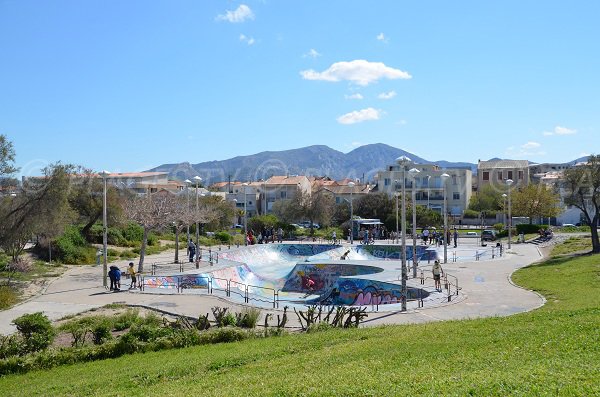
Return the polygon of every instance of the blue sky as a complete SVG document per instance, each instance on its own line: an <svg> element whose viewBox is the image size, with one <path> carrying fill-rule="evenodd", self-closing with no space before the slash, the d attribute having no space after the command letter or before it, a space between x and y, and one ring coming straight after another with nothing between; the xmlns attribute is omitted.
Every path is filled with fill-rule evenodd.
<svg viewBox="0 0 600 397"><path fill-rule="evenodd" d="M57 160L115 172L140 171L165 163L220 160L267 150L284 150L322 143L345 153L362 144L383 142L431 160L469 161L499 157L546 162L568 161L598 151L600 124L600 23L600 2L590 1L316 1L124 1L106 0L48 1L0 0L0 132L13 141L22 175L39 174L39 168Z"/></svg>

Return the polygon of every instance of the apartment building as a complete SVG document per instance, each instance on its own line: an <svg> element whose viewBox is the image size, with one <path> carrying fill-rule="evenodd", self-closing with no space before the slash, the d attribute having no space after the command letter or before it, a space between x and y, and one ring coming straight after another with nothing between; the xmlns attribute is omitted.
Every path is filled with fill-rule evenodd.
<svg viewBox="0 0 600 397"><path fill-rule="evenodd" d="M403 167L399 164L390 165L385 171L379 171L376 176L377 180L377 191L385 192L391 195L401 192L403 180L404 181L407 197L411 197L414 188L416 204L438 211L443 213L444 185L442 179L442 174L449 174L445 184L448 212L454 216L461 216L468 206L472 192L472 172L470 168L461 168L443 169L435 164L420 164L409 162ZM414 168L419 171L413 179L408 171Z"/></svg>
<svg viewBox="0 0 600 397"><path fill-rule="evenodd" d="M477 182L478 189L480 189L484 186L490 184L497 186L506 185L506 180L513 180L512 188L529 185L530 179L530 171L529 162L526 160L499 160L481 161L481 159L478 163Z"/></svg>

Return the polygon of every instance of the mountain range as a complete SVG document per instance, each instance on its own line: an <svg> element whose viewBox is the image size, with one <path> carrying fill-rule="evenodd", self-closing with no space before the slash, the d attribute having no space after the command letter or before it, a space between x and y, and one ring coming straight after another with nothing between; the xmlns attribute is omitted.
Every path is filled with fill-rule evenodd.
<svg viewBox="0 0 600 397"><path fill-rule="evenodd" d="M373 181L373 177L378 171L383 170L394 164L397 158L403 155L418 163L433 163L438 165L442 168L470 168L475 175L477 171L477 164L465 162L451 162L443 160L433 161L427 160L412 153L380 143L361 146L347 153L340 152L324 145L314 145L296 149L281 151L267 151L245 156L239 156L225 160L204 162L193 164L186 162L174 164L164 164L147 171L169 172L169 178L181 180L190 179L197 175L201 176L205 185L226 181L252 181L265 180L274 175L291 175L328 176L333 179L338 180L345 178L358 179L362 181ZM583 157L569 163L586 161L588 157ZM490 160L500 160L498 157Z"/></svg>
<svg viewBox="0 0 600 397"><path fill-rule="evenodd" d="M378 143L361 146L347 153L340 152L324 145L315 145L296 149L281 151L268 151L246 156L239 156L225 160L204 162L193 164L186 162L175 164L164 164L147 171L154 172L168 172L171 178L180 180L191 179L197 175L201 176L206 185L229 180L236 181L255 181L263 179L267 179L273 175L288 175L327 176L337 180L345 178L359 178L363 181L372 181L375 174L393 164L397 158L403 155L418 163L434 163L443 168L470 168L476 173L477 164L464 162L430 161L411 153L385 144Z"/></svg>

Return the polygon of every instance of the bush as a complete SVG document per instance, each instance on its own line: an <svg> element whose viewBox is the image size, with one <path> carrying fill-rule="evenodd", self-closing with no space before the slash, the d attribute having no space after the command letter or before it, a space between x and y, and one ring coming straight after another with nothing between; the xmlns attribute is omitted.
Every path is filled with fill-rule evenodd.
<svg viewBox="0 0 600 397"><path fill-rule="evenodd" d="M504 230L504 224L502 223L497 223L493 225L493 228L498 232L502 232L500 231Z"/></svg>
<svg viewBox="0 0 600 397"><path fill-rule="evenodd" d="M466 209L463 214L463 217L468 219L472 219L479 218L480 214L479 212L474 210L468 209Z"/></svg>
<svg viewBox="0 0 600 397"><path fill-rule="evenodd" d="M95 263L95 259L96 249L88 245L86 241L80 232L79 228L70 225L65 231L62 236L55 240L54 243L56 254L60 261L67 264Z"/></svg>
<svg viewBox="0 0 600 397"><path fill-rule="evenodd" d="M259 318L261 313L260 309L254 308L244 308L242 312L236 315L238 321L236 325L243 328L249 328L251 329L256 327Z"/></svg>
<svg viewBox="0 0 600 397"><path fill-rule="evenodd" d="M314 323L310 325L307 329L306 333L313 333L326 331L330 330L334 328L332 325L327 322L322 322Z"/></svg>
<svg viewBox="0 0 600 397"><path fill-rule="evenodd" d="M129 223L126 227L122 229L122 234L125 239L131 242L141 242L143 239L143 228L139 225L135 223Z"/></svg>
<svg viewBox="0 0 600 397"><path fill-rule="evenodd" d="M16 326L18 331L23 338L24 346L24 352L34 352L42 350L52 344L55 336L55 331L50 321L47 316L40 312L31 314L27 314L17 318L13 322Z"/></svg>
<svg viewBox="0 0 600 397"><path fill-rule="evenodd" d="M541 229L547 229L548 225L527 224L520 224L516 225L517 234L532 234L539 233L540 228Z"/></svg>
<svg viewBox="0 0 600 397"><path fill-rule="evenodd" d="M107 231L107 240L108 244L113 245L119 246L126 245L127 241L122 234L120 229L112 227L110 227Z"/></svg>
<svg viewBox="0 0 600 397"><path fill-rule="evenodd" d="M221 321L218 325L220 327L232 326L236 326L237 325L237 321L236 317L233 313L229 312L223 316L223 317Z"/></svg>
<svg viewBox="0 0 600 397"><path fill-rule="evenodd" d="M133 309L129 309L124 313L120 314L114 321L114 325L113 326L116 331L121 331L129 328L139 320L139 314L138 310Z"/></svg>
<svg viewBox="0 0 600 397"><path fill-rule="evenodd" d="M215 233L215 239L216 239L222 243L225 244L229 243L233 240L233 236L226 232L219 232Z"/></svg>
<svg viewBox="0 0 600 397"><path fill-rule="evenodd" d="M213 329L200 333L200 337L199 339L201 344L225 343L239 341L247 339L253 335L242 329L234 327L224 327Z"/></svg>
<svg viewBox="0 0 600 397"><path fill-rule="evenodd" d="M0 286L0 310L6 309L12 306L17 303L18 299L17 293L15 292L14 288L7 286Z"/></svg>
<svg viewBox="0 0 600 397"><path fill-rule="evenodd" d="M104 319L99 321L93 326L91 330L94 345L100 345L113 338L111 332L112 328L112 323L109 319Z"/></svg>
<svg viewBox="0 0 600 397"><path fill-rule="evenodd" d="M5 359L9 357L13 357L19 355L22 349L21 341L15 334L10 336L0 336L0 359Z"/></svg>

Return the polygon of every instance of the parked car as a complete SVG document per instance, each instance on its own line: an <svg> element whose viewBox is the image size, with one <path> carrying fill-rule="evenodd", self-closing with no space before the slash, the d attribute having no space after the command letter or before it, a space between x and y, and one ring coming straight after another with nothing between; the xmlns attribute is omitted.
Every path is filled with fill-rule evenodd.
<svg viewBox="0 0 600 397"><path fill-rule="evenodd" d="M495 241L497 237L496 238L496 234L495 230L483 230L481 234L481 240L484 241Z"/></svg>
<svg viewBox="0 0 600 397"><path fill-rule="evenodd" d="M575 225L573 224L568 223L564 223L563 225L562 223L562 227L575 227Z"/></svg>

